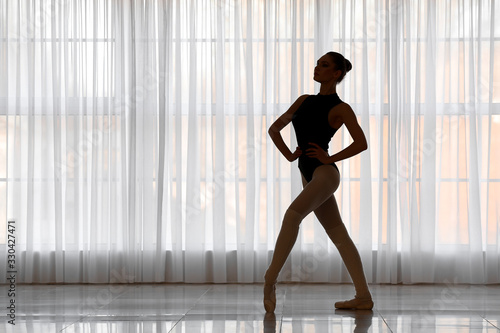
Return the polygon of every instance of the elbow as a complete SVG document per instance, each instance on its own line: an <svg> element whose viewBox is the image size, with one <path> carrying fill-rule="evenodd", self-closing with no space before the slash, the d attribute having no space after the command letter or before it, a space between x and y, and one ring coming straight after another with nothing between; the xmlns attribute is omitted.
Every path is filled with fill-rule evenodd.
<svg viewBox="0 0 500 333"><path fill-rule="evenodd" d="M363 141L359 143L359 148L361 152L367 150L368 148L367 142L368 141L364 140Z"/></svg>
<svg viewBox="0 0 500 333"><path fill-rule="evenodd" d="M277 132L275 128L273 127L275 126L271 126L268 131L269 136L272 138L275 136Z"/></svg>

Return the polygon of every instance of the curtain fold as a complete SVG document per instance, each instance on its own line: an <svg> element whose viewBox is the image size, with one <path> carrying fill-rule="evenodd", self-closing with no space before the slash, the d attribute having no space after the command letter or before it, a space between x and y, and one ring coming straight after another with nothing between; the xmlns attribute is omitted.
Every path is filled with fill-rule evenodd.
<svg viewBox="0 0 500 333"><path fill-rule="evenodd" d="M285 161L266 133L270 125L302 94L317 94L319 86L311 80L316 60L330 50L340 52L353 63L353 69L338 88L340 97L352 106L369 142L369 150L338 164L342 183L335 194L345 223L361 254L369 283L500 283L499 156L500 106L500 10L493 0L434 1L226 0L0 1L0 275L5 283L9 254L14 253L19 283L262 282L286 208L302 188L297 164ZM302 222L300 235L279 279L286 281L337 283L351 281L336 249L312 214ZM342 128L330 143L331 154L350 144L350 134ZM281 133L291 148L297 146L293 130L289 126Z"/></svg>

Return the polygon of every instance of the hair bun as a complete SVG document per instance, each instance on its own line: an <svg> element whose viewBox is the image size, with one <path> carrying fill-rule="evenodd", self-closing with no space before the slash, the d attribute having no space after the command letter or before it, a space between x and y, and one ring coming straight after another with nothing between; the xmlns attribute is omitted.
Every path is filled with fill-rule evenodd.
<svg viewBox="0 0 500 333"><path fill-rule="evenodd" d="M339 70L343 73L338 77L337 82L337 84L341 82L345 76L347 72L348 72L352 69L352 65L350 61L345 58L342 54L335 52L332 51L327 53L331 58L332 61L335 65L335 70Z"/></svg>
<svg viewBox="0 0 500 333"><path fill-rule="evenodd" d="M352 65L350 61L347 59L345 59L345 63L346 73L350 71L352 69Z"/></svg>

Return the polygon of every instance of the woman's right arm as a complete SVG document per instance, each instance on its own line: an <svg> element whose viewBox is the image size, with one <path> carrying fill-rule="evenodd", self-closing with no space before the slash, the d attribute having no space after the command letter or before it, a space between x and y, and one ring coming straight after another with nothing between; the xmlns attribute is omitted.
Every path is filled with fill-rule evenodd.
<svg viewBox="0 0 500 333"><path fill-rule="evenodd" d="M293 154L285 143L280 133L281 130L289 124L292 120L293 115L308 96L309 95L302 95L292 104L290 108L273 123L270 127L268 132L275 145L288 161L292 162L300 156L302 152L298 146L296 150Z"/></svg>

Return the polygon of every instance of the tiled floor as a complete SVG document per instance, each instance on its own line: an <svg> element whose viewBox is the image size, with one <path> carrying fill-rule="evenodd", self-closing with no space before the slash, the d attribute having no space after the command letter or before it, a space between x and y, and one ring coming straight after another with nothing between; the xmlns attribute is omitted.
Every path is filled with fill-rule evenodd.
<svg viewBox="0 0 500 333"><path fill-rule="evenodd" d="M278 284L278 303L275 315L265 315L262 305L262 285L204 285L163 284L152 285L18 285L15 300L15 327L7 322L8 307L7 285L0 286L0 307L5 313L1 313L0 332L170 332L174 333L221 332L377 332L500 332L500 286L438 285L371 285L375 303L373 311L337 311L332 308L335 301L350 298L353 292L352 285L312 284Z"/></svg>

